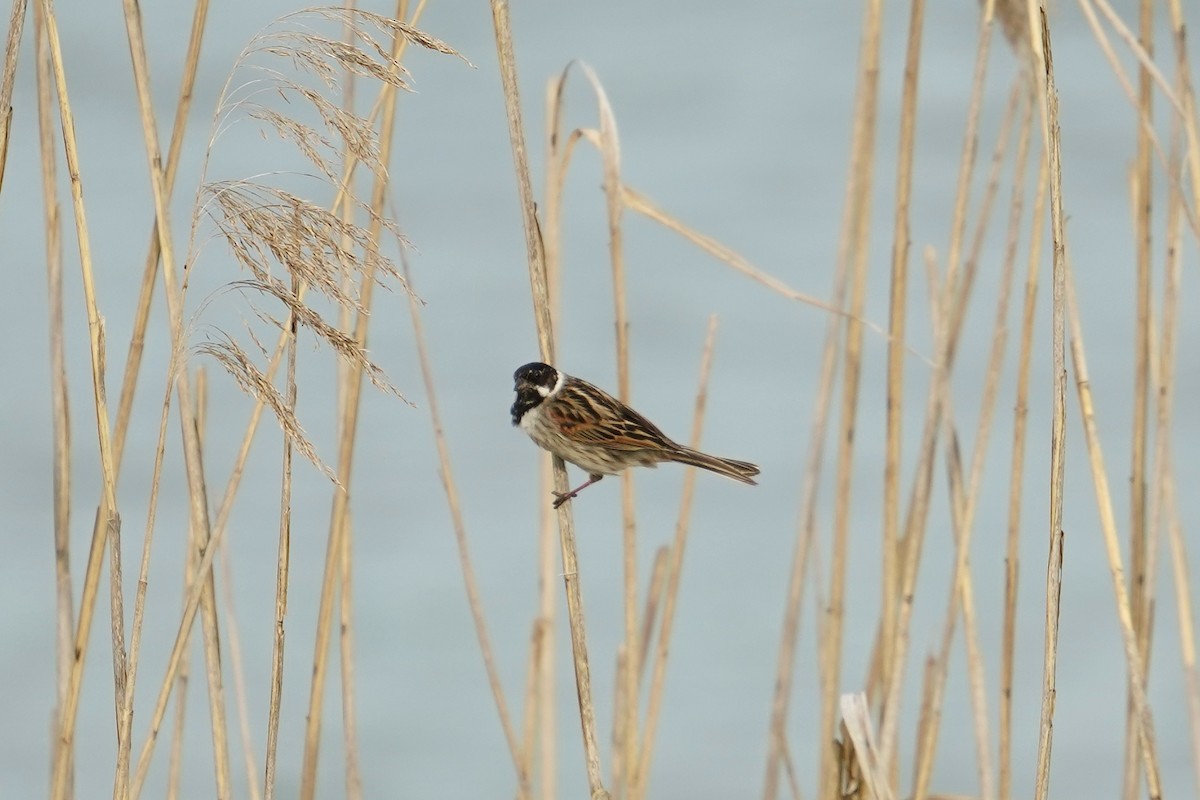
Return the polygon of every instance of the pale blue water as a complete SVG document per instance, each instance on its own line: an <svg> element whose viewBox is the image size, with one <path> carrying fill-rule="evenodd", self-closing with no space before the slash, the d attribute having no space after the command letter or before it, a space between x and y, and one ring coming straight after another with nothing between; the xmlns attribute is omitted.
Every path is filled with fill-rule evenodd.
<svg viewBox="0 0 1200 800"><path fill-rule="evenodd" d="M744 797L760 793L775 660L826 315L743 279L653 224L629 215L625 231L635 404L673 436L686 437L706 320L721 317L704 446L763 466L757 489L700 475L651 784L652 797ZM595 5L523 3L512 9L527 129L540 194L544 85L572 58L586 59L604 82L620 128L625 179L679 218L728 245L794 288L824 298L830 291L847 165L861 4L618 2ZM400 224L417 249L412 263L499 672L518 722L535 594L536 452L508 423L512 369L537 356L507 132L487 4L432 4L420 27L457 47L474 65L415 51L409 63L417 93L402 97L392 172ZM372 390L365 394L354 482L357 713L366 797L512 797L515 783L468 614L403 297L381 294L372 328L371 353L418 410ZM49 374L31 36L25 36L0 218L8 283L0 302L6 342L1 505L8 534L2 566L0 787L7 798L45 795L54 686ZM1119 524L1126 521L1132 359L1134 263L1126 176L1136 129L1117 85L1077 10L1064 4L1052 17L1062 103L1067 214L1097 405ZM115 405L152 208L119 8L67 1L59 4L111 370L108 390ZM1067 534L1052 784L1054 797L1113 796L1121 782L1125 668L1079 426L1073 420L1068 461ZM913 347L930 353L922 256L932 246L943 269L977 33L975 4L933 4L925 33L912 239ZM1015 796L1032 790L1040 688L1049 416L1049 278L1044 265L1028 451L1014 719ZM277 529L279 435L273 422L260 435L230 532L234 596L247 675L254 753L263 767ZM598 158L581 149L569 184L561 367L615 388L611 295ZM858 442L843 690L861 688L877 612L885 344L868 335ZM313 468L297 469L279 796L296 794L330 490ZM607 765L615 650L622 636L619 482L611 480L590 489L575 505L601 739ZM994 729L996 716L1016 308L971 558ZM134 727L140 748L176 622L186 514L176 421L171 422ZM184 241L210 113L234 56L254 31L290 6L265 3L214 6L174 210L176 241ZM98 484L77 251L66 244L68 351L74 442L72 553L78 594ZM1171 797L1194 791L1166 543L1150 687L1165 787ZM897 128L908 8L888 8L868 316L885 323ZM158 304L121 485L128 598L140 550L166 356L164 309ZM110 795L114 747L106 600L101 600L79 718L78 797ZM940 462L913 635L902 741L913 740L921 660L937 647L952 551L943 467ZM970 458L997 286L1003 211L992 226L953 388L965 460ZM934 790L978 794L961 643L955 643ZM1180 333L1175 456L1184 529L1194 529L1200 509L1188 488L1195 471L1196 314L1185 313ZM808 593L789 734L805 796L812 796L817 744L813 595ZM169 123L190 14L150 3L145 9L161 126ZM666 468L638 474L643 582L654 550L671 539L683 472ZM302 345L301 417L321 453L335 459L333 372L327 351ZM227 377L212 371L207 471L221 485L249 408ZM560 796L579 796L584 783L565 626L558 637ZM210 797L211 769L199 646L194 646L185 783L190 797ZM218 145L213 177L242 176L284 168L245 124ZM1014 68L1003 40L995 40L979 170L986 169ZM342 795L339 705L326 703L320 797ZM929 370L909 359L904 481L910 482ZM193 302L238 276L218 241L208 241L195 272ZM219 326L238 333L247 305L226 292L195 318L194 343ZM595 124L590 96L577 74L568 95L571 126ZM163 792L166 756L161 747L144 796ZM236 796L248 796L240 757L235 759ZM1188 245L1184 282L1194 273L1195 249ZM827 477L821 507L833 505Z"/></svg>

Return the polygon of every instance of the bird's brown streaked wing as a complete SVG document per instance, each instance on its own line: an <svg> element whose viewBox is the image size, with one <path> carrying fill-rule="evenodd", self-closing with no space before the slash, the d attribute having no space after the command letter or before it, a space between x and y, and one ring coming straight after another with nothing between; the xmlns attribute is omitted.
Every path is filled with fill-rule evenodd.
<svg viewBox="0 0 1200 800"><path fill-rule="evenodd" d="M591 384L575 379L568 389L547 404L545 411L565 436L581 443L630 450L671 448L676 445L645 417Z"/></svg>

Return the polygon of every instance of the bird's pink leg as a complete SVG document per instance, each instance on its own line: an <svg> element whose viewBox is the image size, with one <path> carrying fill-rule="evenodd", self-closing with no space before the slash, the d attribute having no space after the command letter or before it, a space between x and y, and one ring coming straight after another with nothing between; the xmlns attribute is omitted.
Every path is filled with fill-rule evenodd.
<svg viewBox="0 0 1200 800"><path fill-rule="evenodd" d="M591 474L586 482L566 493L552 492L557 499L553 502L553 508L557 509L563 504L577 495L583 489L601 480L604 476L600 474Z"/></svg>

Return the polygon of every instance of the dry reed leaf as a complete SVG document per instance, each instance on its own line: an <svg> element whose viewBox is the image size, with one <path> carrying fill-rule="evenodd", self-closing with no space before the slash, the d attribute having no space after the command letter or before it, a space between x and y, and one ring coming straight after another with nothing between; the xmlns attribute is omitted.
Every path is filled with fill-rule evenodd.
<svg viewBox="0 0 1200 800"><path fill-rule="evenodd" d="M870 796L883 800L892 800L894 796L879 754L866 696L862 693L844 694L840 699L841 720L852 744L853 756L858 765L860 778L868 790Z"/></svg>

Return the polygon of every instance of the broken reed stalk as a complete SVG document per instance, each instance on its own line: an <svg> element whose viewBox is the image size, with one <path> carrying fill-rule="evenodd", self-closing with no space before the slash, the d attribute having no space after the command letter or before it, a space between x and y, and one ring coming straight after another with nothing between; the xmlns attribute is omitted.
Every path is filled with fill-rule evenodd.
<svg viewBox="0 0 1200 800"><path fill-rule="evenodd" d="M1044 70L1037 83L1043 102L1043 130L1045 147L1048 153L1052 259L1052 353L1053 365L1051 405L1051 448L1049 486L1050 511L1049 526L1049 554L1047 562L1043 679L1035 785L1035 800L1045 800L1049 791L1049 768L1051 755L1056 682L1057 654L1064 532L1062 527L1065 466L1066 396L1065 335L1065 250L1063 209L1061 193L1061 157L1057 91L1055 84L1052 51L1048 24L1044 10L1041 14L1042 65Z"/></svg>
<svg viewBox="0 0 1200 800"><path fill-rule="evenodd" d="M524 227L529 272L540 353L543 361L554 364L554 341L546 266L541 244L525 142L507 2L503 0L491 0L495 38ZM602 800L609 796L603 785L599 751L595 731L595 718L586 645L586 629L576 556L575 535L571 503L561 505L557 512L564 582L566 594L586 769L591 800ZM569 489L564 461L554 456L553 467L556 491L566 493Z"/></svg>

